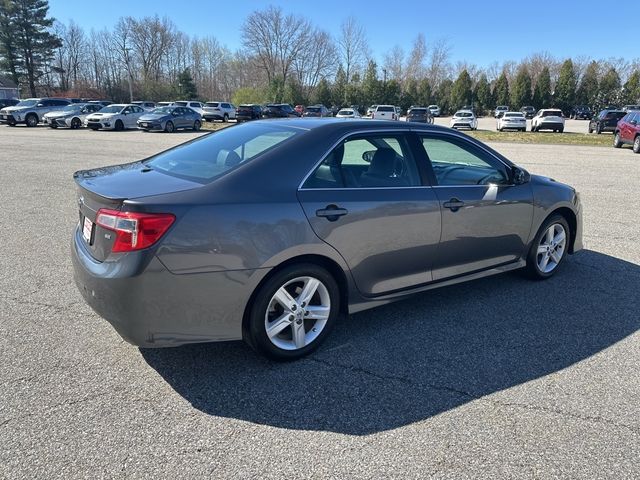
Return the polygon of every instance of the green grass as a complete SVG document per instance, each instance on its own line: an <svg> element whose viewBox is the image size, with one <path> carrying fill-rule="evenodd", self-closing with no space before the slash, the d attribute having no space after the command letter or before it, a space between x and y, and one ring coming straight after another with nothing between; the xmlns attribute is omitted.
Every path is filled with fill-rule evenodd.
<svg viewBox="0 0 640 480"><path fill-rule="evenodd" d="M201 129L204 131L217 131L232 125L235 125L235 123L211 122L204 122L203 120Z"/></svg>
<svg viewBox="0 0 640 480"><path fill-rule="evenodd" d="M475 130L477 131L465 132L471 136L485 142L527 143L528 144L549 144L572 145L595 146L611 147L613 139L612 134L600 134L574 133L566 132L562 133L542 132L519 132L505 131L501 132L486 130Z"/></svg>

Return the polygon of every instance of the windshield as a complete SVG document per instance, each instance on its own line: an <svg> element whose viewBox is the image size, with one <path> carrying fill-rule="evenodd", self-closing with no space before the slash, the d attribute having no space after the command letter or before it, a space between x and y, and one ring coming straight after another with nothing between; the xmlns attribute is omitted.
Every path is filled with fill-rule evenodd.
<svg viewBox="0 0 640 480"><path fill-rule="evenodd" d="M207 102L205 105L209 107L217 107L219 106L219 102Z"/></svg>
<svg viewBox="0 0 640 480"><path fill-rule="evenodd" d="M308 107L306 108L307 112L320 112L320 107Z"/></svg>
<svg viewBox="0 0 640 480"><path fill-rule="evenodd" d="M61 110L64 111L74 111L79 110L86 105L82 104L77 104L79 103L75 104L70 104L66 106Z"/></svg>
<svg viewBox="0 0 640 480"><path fill-rule="evenodd" d="M38 103L38 99L26 99L28 100L23 100L19 102L16 106L19 107L30 107L35 105Z"/></svg>
<svg viewBox="0 0 640 480"><path fill-rule="evenodd" d="M145 162L147 166L167 174L203 183L209 183L235 166L249 161L272 149L283 142L299 134L300 130L279 126L249 123L242 125L218 131L159 154Z"/></svg>
<svg viewBox="0 0 640 480"><path fill-rule="evenodd" d="M340 110L338 113L338 115L352 115L354 114L353 110Z"/></svg>
<svg viewBox="0 0 640 480"><path fill-rule="evenodd" d="M170 114L175 109L172 107L164 106L166 107L156 108L150 113L155 114Z"/></svg>
<svg viewBox="0 0 640 480"><path fill-rule="evenodd" d="M123 106L119 105L111 105L105 107L100 110L100 113L118 113L122 110Z"/></svg>

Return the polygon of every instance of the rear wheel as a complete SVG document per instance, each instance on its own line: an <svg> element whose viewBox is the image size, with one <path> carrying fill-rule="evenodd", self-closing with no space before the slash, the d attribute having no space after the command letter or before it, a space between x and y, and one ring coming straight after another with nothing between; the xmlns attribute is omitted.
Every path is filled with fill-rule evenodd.
<svg viewBox="0 0 640 480"><path fill-rule="evenodd" d="M633 152L637 154L640 153L640 135L637 135L635 139L633 145Z"/></svg>
<svg viewBox="0 0 640 480"><path fill-rule="evenodd" d="M560 215L553 215L545 221L539 230L533 242L527 257L526 271L530 277L538 280L549 278L555 273L567 254L568 248L570 244L570 230L566 219Z"/></svg>
<svg viewBox="0 0 640 480"><path fill-rule="evenodd" d="M164 131L168 133L170 133L174 132L175 128L174 124L170 121L167 121L165 125Z"/></svg>
<svg viewBox="0 0 640 480"><path fill-rule="evenodd" d="M194 123L193 128L194 131L199 131L201 127L201 123L200 120L196 120Z"/></svg>
<svg viewBox="0 0 640 480"><path fill-rule="evenodd" d="M564 128L560 128L558 131L560 132L558 133L563 133L564 132Z"/></svg>
<svg viewBox="0 0 640 480"><path fill-rule="evenodd" d="M620 148L622 145L622 143L620 139L620 135L619 132L616 132L614 136L613 145L614 148Z"/></svg>
<svg viewBox="0 0 640 480"><path fill-rule="evenodd" d="M124 125L122 121L120 120L116 120L115 125L114 127L116 131L120 131L124 130Z"/></svg>
<svg viewBox="0 0 640 480"><path fill-rule="evenodd" d="M38 118L36 114L30 113L32 114L28 114L25 120L27 126L30 127L36 127L38 123Z"/></svg>
<svg viewBox="0 0 640 480"><path fill-rule="evenodd" d="M319 346L329 333L338 316L340 297L337 284L332 275L323 268L313 264L300 264L287 267L278 272L265 283L256 294L249 316L249 326L244 339L260 353L270 358L278 360L293 360L309 354Z"/></svg>
<svg viewBox="0 0 640 480"><path fill-rule="evenodd" d="M599 124L596 128L596 132L597 134L601 134L603 130L602 131L602 126Z"/></svg>
<svg viewBox="0 0 640 480"><path fill-rule="evenodd" d="M224 114L223 118L223 122L225 123L228 122L229 119L228 114Z"/></svg>

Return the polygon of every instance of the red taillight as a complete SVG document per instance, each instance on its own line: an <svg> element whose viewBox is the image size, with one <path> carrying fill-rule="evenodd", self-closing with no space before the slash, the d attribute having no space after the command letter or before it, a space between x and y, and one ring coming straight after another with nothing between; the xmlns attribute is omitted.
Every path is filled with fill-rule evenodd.
<svg viewBox="0 0 640 480"><path fill-rule="evenodd" d="M100 209L97 214L95 223L106 229L115 232L116 236L112 250L114 252L127 252L146 248L157 242L165 233L175 220L175 215L162 213L158 214L127 212L105 209Z"/></svg>

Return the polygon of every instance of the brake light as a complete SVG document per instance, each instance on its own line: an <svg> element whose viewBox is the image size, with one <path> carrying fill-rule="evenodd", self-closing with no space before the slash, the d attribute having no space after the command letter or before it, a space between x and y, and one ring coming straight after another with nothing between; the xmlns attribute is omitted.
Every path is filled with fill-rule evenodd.
<svg viewBox="0 0 640 480"><path fill-rule="evenodd" d="M116 236L112 250L114 252L126 252L138 250L149 247L158 241L166 232L175 220L175 215L162 213L158 214L127 212L123 212L107 209L100 209L97 214L96 219L96 224L108 230L115 232Z"/></svg>

